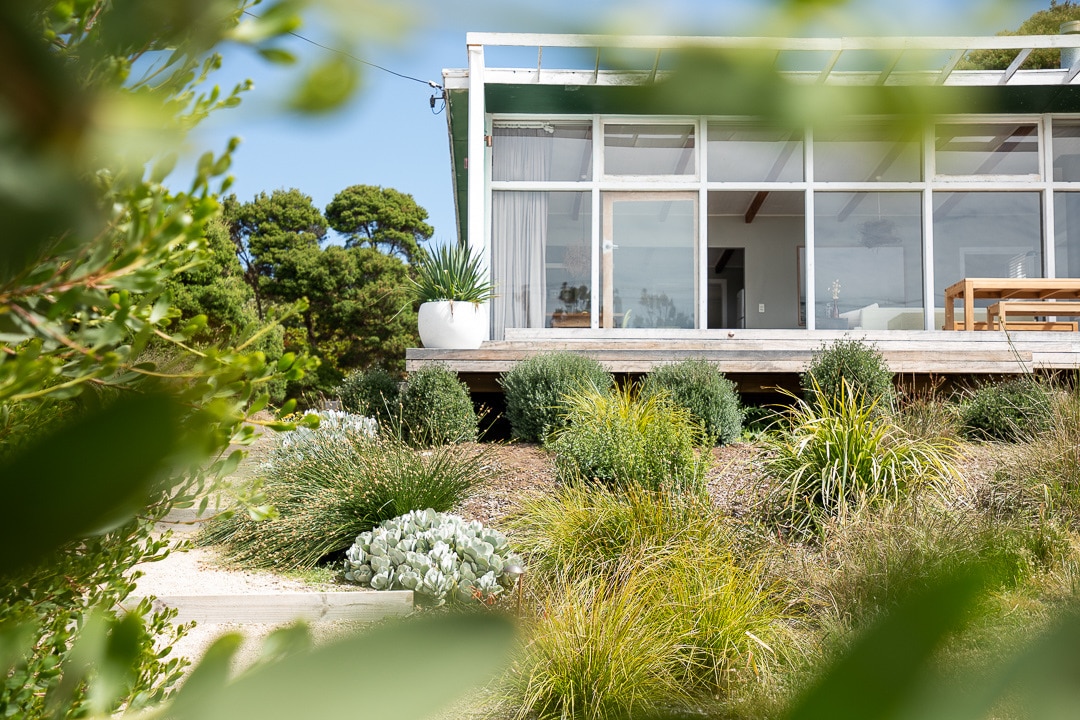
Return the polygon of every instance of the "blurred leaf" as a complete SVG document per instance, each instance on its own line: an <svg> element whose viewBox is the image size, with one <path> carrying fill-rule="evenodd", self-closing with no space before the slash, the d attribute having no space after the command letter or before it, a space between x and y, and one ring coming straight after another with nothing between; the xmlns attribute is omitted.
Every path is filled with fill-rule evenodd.
<svg viewBox="0 0 1080 720"><path fill-rule="evenodd" d="M911 596L864 633L854 644L795 705L787 720L881 720L908 716L904 708L924 694L933 680L932 663L935 653L950 634L962 627L969 609L984 585L980 572L971 571L942 579L926 591Z"/></svg>
<svg viewBox="0 0 1080 720"><path fill-rule="evenodd" d="M0 489L8 516L0 526L0 576L38 561L63 544L100 531L131 517L146 500L150 487L176 443L179 409L166 397L152 395L130 395L99 411L91 413L34 443L0 465Z"/></svg>
<svg viewBox="0 0 1080 720"><path fill-rule="evenodd" d="M298 13L302 3L295 0L285 0L265 8L257 6L255 14L246 13L243 19L229 34L229 38L237 42L254 44L281 35L294 31L299 28L302 22Z"/></svg>
<svg viewBox="0 0 1080 720"><path fill-rule="evenodd" d="M281 48L263 48L258 51L263 58L273 63L280 64L294 64L297 60L296 56L292 53Z"/></svg>
<svg viewBox="0 0 1080 720"><path fill-rule="evenodd" d="M289 103L292 110L308 113L324 113L338 108L349 98L359 85L359 70L353 62L343 57L334 57L314 67L294 91Z"/></svg>
<svg viewBox="0 0 1080 720"><path fill-rule="evenodd" d="M366 633L324 646L308 654L292 655L279 662L252 670L218 693L205 684L192 688L191 679L179 692L173 707L166 710L166 716L174 720L234 720L245 716L265 720L317 717L321 719L369 717L402 720L426 718L490 677L503 666L513 638L513 626L507 619L492 615L447 616L441 615L382 625ZM317 706L313 701L310 689L318 687ZM417 689L416 678L423 678L421 691Z"/></svg>

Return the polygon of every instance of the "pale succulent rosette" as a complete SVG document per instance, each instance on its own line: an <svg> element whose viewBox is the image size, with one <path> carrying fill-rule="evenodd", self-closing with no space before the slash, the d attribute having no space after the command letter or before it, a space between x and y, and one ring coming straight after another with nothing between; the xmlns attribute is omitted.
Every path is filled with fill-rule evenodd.
<svg viewBox="0 0 1080 720"><path fill-rule="evenodd" d="M513 586L515 577L505 572L506 567L522 565L520 558L510 552L506 536L475 521L466 521L458 516L426 509L385 521L371 531L360 534L346 553L345 579L378 590L409 589L436 605L452 602L492 602Z"/></svg>

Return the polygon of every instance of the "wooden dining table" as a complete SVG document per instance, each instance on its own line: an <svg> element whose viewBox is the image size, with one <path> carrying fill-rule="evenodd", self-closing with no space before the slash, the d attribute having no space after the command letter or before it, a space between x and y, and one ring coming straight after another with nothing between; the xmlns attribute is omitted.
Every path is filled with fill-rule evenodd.
<svg viewBox="0 0 1080 720"><path fill-rule="evenodd" d="M955 319L955 300L962 300L964 315L963 329L974 329L974 303L976 299L1004 300L1011 299L1038 300L1080 300L1080 278L965 278L946 288L944 298L945 319L944 330L957 330Z"/></svg>

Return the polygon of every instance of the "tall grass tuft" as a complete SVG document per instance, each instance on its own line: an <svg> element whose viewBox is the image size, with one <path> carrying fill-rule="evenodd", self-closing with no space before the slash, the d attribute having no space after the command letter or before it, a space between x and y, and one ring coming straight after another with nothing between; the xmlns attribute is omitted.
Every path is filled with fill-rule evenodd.
<svg viewBox="0 0 1080 720"><path fill-rule="evenodd" d="M982 491L980 499L990 509L1001 514L1022 516L1033 522L1044 517L1054 518L1075 529L1080 529L1080 394L1074 389L1053 394L1051 405L1051 416L1046 429L1030 437L1027 443L1015 446L1011 454L1012 460L997 471Z"/></svg>
<svg viewBox="0 0 1080 720"><path fill-rule="evenodd" d="M636 486L651 490L703 491L705 478L712 456L708 451L699 451L704 446L710 444L703 428L686 409L674 405L662 391L643 398L630 386L606 392L586 388L565 397L567 426L556 432L549 445L556 455L555 464L557 475L562 482L594 481L620 487Z"/></svg>
<svg viewBox="0 0 1080 720"><path fill-rule="evenodd" d="M866 404L861 396L850 391L844 380L837 395L815 391L815 405L801 399L792 407L781 429L766 436L763 442L768 452L765 466L768 473L780 481L777 491L782 494L781 521L801 533L818 529L830 518L842 517L855 505L894 502L918 486L940 487L945 480L956 476L957 444L949 438L916 439L908 435L872 403Z"/></svg>
<svg viewBox="0 0 1080 720"><path fill-rule="evenodd" d="M552 492L528 497L522 502L518 512L507 519L511 535L520 551L527 553L530 574L544 577L565 573L571 577L608 573L625 556L649 548L656 552L675 541L692 543L702 547L731 545L732 532L710 507L707 500L693 496L654 493L634 486L623 489L592 485L576 484L560 487Z"/></svg>
<svg viewBox="0 0 1080 720"><path fill-rule="evenodd" d="M486 451L463 447L444 446L422 453L391 437L340 436L316 431L300 450L278 456L267 468L263 486L267 500L277 509L277 518L256 522L241 512L213 520L200 535L201 544L220 544L225 559L245 566L280 570L310 568L330 554L346 550L361 532L369 530L379 522L416 510L448 511L465 498L472 487L486 480L491 473Z"/></svg>
<svg viewBox="0 0 1080 720"><path fill-rule="evenodd" d="M512 538L531 550L526 561L534 585L540 584L542 614L528 628L526 644L510 677L519 702L519 717L613 718L699 705L704 699L723 694L735 677L769 672L781 659L788 639L785 625L788 589L772 584L760 563L742 556L734 531L700 499L633 488L620 492L598 486L575 487L528 500L512 523Z"/></svg>

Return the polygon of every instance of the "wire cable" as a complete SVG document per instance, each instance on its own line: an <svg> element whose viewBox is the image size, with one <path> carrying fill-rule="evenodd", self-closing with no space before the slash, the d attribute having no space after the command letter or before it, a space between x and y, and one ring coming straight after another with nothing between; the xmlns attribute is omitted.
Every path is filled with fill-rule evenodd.
<svg viewBox="0 0 1080 720"><path fill-rule="evenodd" d="M297 38L322 49L342 55L362 64L378 69L395 76L408 80L423 84L438 90L444 90L442 85L429 80L424 80L401 73L355 56L345 51L325 45L292 31L287 31L287 34ZM261 16L255 14L245 9L242 13L257 19L261 19Z"/></svg>

